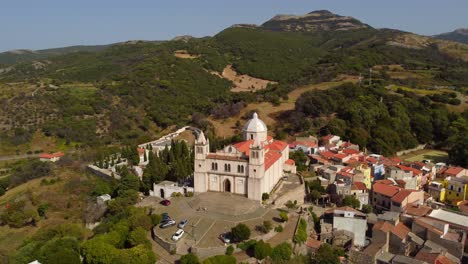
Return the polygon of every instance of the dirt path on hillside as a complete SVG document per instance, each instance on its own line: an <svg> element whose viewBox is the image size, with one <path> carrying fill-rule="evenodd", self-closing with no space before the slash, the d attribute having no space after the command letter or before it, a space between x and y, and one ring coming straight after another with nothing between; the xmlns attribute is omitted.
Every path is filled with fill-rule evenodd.
<svg viewBox="0 0 468 264"><path fill-rule="evenodd" d="M301 94L308 91L317 90L323 90L338 86L346 82L357 82L356 78L351 77L344 80L327 82L305 86L294 90L288 93L288 100L282 100L279 106L275 106L268 102L256 103L249 104L241 110L240 114L236 116L221 120L216 120L211 117L208 118L215 128L216 135L222 137L229 137L236 134L235 124L242 116L251 111L254 110L258 113L260 118L264 121L267 126L274 127L277 121L275 118L282 112L292 110L294 109L295 103Z"/></svg>

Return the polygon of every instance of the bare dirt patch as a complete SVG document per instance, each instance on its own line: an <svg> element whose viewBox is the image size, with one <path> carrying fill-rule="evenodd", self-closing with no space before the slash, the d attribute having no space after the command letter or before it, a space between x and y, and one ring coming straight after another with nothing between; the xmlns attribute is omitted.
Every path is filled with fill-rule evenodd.
<svg viewBox="0 0 468 264"><path fill-rule="evenodd" d="M178 57L176 58L189 59L195 59L201 57L198 55L193 55L187 52L189 51L186 50L177 50L174 52L174 56Z"/></svg>
<svg viewBox="0 0 468 264"><path fill-rule="evenodd" d="M268 84L277 84L277 82L262 79L253 77L245 74L239 75L231 65L227 65L221 74L214 72L211 73L229 80L233 82L234 86L231 90L233 92L253 92L264 89L266 88Z"/></svg>
<svg viewBox="0 0 468 264"><path fill-rule="evenodd" d="M254 110L258 113L260 117L270 129L274 128L278 122L276 118L281 112L292 110L294 109L296 100L305 92L315 90L322 90L335 87L346 82L357 82L358 78L351 76L340 81L325 82L317 84L309 85L291 91L288 95L288 100L283 100L277 107L268 102L256 103L248 104L245 108L240 111L239 115L225 119L219 120L209 117L208 119L214 126L216 135L222 137L229 137L239 133L238 132L235 123L244 115L249 112Z"/></svg>

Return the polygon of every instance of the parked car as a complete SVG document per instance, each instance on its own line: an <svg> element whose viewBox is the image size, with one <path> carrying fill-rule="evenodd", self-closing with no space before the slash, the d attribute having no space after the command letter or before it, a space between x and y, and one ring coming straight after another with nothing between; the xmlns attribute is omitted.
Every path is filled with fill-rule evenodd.
<svg viewBox="0 0 468 264"><path fill-rule="evenodd" d="M177 224L176 223L174 220L167 220L169 221L165 221L160 224L160 228L166 228Z"/></svg>
<svg viewBox="0 0 468 264"><path fill-rule="evenodd" d="M168 200L166 199L160 202L160 203L165 206L168 206L172 203Z"/></svg>
<svg viewBox="0 0 468 264"><path fill-rule="evenodd" d="M161 214L162 218L162 221L165 221L173 219L167 214L169 213L163 213Z"/></svg>
<svg viewBox="0 0 468 264"><path fill-rule="evenodd" d="M186 219L184 219L180 221L178 225L178 228L183 229L186 225L188 222L188 220Z"/></svg>
<svg viewBox="0 0 468 264"><path fill-rule="evenodd" d="M224 233L220 235L220 239L225 243L227 244L230 243L230 237L229 233Z"/></svg>
<svg viewBox="0 0 468 264"><path fill-rule="evenodd" d="M185 233L184 230L180 229L179 228L173 236L172 235L172 240L174 241L178 241L183 235Z"/></svg>

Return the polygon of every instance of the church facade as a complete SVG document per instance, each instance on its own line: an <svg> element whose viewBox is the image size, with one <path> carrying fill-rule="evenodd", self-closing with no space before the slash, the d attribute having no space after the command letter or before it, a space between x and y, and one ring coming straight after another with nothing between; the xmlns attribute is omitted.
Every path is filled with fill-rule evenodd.
<svg viewBox="0 0 468 264"><path fill-rule="evenodd" d="M198 136L195 143L194 180L194 191L197 193L212 191L219 192L227 192L246 196L250 199L261 201L262 193L270 193L271 191L283 176L283 171L295 171L294 162L289 159L289 151L288 144L282 141L276 140L267 135L267 128L264 122L258 118L258 114L254 113L252 118L245 125L242 131L244 141L226 146L221 150L214 152L209 152L209 141L202 132Z"/></svg>

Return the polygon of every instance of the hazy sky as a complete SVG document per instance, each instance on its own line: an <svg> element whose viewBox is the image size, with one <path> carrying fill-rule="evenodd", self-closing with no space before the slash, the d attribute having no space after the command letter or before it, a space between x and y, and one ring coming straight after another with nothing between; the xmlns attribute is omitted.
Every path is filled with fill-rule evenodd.
<svg viewBox="0 0 468 264"><path fill-rule="evenodd" d="M206 36L212 35L233 24L240 23L251 23L260 24L277 14L302 14L321 9L326 9L338 14L352 16L376 28L393 28L428 35L450 31L462 27L468 27L468 0L462 0L302 0L169 0L165 1L159 0L74 0L0 0L0 51L23 48L30 49L39 49L84 44L104 44L134 39L155 40L165 40L180 35Z"/></svg>

